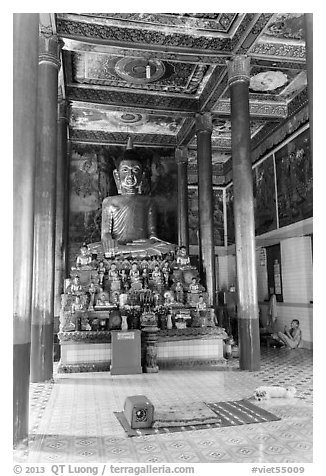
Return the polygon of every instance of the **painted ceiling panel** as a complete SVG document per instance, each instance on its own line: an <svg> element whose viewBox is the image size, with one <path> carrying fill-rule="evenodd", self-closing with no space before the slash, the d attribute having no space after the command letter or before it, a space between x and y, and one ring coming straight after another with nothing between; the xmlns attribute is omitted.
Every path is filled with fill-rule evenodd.
<svg viewBox="0 0 326 476"><path fill-rule="evenodd" d="M64 43L62 58L63 95L70 105L69 129L71 141L77 143L123 144L132 135L135 146L163 147L189 146L191 150L196 148L195 113L212 111L213 117L212 145L214 166L226 163L231 156L231 113L227 65L233 55L244 54L251 57L249 93L252 145L261 143L288 117L307 105L307 74L304 35L304 18L302 13L211 13L55 13L56 33ZM194 166L195 162L192 151L190 161Z"/></svg>
<svg viewBox="0 0 326 476"><path fill-rule="evenodd" d="M174 135L179 131L184 119L183 118L135 113L134 112L105 110L104 108L100 108L72 107L71 120L70 124L72 128L99 131L104 131L134 133L141 134L145 133L150 134L167 134Z"/></svg>

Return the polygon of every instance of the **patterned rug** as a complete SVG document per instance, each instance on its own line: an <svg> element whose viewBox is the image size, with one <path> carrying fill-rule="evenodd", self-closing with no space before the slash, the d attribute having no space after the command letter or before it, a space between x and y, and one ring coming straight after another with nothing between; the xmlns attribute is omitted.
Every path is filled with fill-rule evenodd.
<svg viewBox="0 0 326 476"><path fill-rule="evenodd" d="M273 414L259 407L245 399L238 401L221 402L215 403L206 403L206 405L218 415L221 420L221 426L233 426L256 423L261 423L271 421L277 421L281 419Z"/></svg>
<svg viewBox="0 0 326 476"><path fill-rule="evenodd" d="M247 400L242 400L238 401L194 404L186 408L170 407L162 408L154 411L155 421L151 428L132 429L123 412L114 412L114 414L129 437L136 436L175 432L191 431L200 429L215 428L273 421L281 420L277 416L251 403Z"/></svg>

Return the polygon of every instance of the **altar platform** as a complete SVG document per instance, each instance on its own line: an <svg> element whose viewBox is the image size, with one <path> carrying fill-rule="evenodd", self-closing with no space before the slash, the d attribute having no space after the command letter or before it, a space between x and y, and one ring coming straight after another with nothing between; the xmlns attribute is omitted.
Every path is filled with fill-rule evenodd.
<svg viewBox="0 0 326 476"><path fill-rule="evenodd" d="M163 369L169 368L217 365L226 363L223 357L223 346L226 335L223 329L216 327L204 328L167 329L158 331L157 360L159 368ZM58 336L61 347L61 357L58 368L58 373L106 371L110 370L112 354L111 339L111 331L77 331L73 332L60 332Z"/></svg>

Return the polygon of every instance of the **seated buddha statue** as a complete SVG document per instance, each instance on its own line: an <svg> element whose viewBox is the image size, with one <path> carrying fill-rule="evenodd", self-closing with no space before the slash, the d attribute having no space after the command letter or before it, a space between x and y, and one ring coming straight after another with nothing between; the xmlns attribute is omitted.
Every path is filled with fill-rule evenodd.
<svg viewBox="0 0 326 476"><path fill-rule="evenodd" d="M80 253L77 258L76 261L76 268L84 270L88 269L92 269L92 257L90 253L89 252L87 244L83 244L80 249Z"/></svg>
<svg viewBox="0 0 326 476"><path fill-rule="evenodd" d="M179 251L176 262L177 266L183 268L188 267L190 264L190 259L188 255L187 256L187 251L185 246L181 246L179 250Z"/></svg>
<svg viewBox="0 0 326 476"><path fill-rule="evenodd" d="M92 252L99 251L104 253L105 257L114 256L118 254L127 254L135 256L150 256L157 254L167 253L175 248L173 245L158 238L156 228L156 215L154 203L150 196L142 194L142 184L145 177L144 167L142 161L137 152L133 149L127 149L113 173L119 195L106 197L102 204L102 217L101 240L102 248L97 244L89 245Z"/></svg>

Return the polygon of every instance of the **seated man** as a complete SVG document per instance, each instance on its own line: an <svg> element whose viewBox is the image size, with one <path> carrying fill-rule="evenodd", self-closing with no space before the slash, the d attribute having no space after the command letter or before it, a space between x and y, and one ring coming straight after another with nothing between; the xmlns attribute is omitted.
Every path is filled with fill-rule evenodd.
<svg viewBox="0 0 326 476"><path fill-rule="evenodd" d="M101 235L102 251L107 257L125 253L139 256L144 255L151 256L155 254L159 255L174 249L174 245L163 241L157 237L156 226L156 216L154 203L151 197L141 194L142 184L144 177L144 169L142 161L135 150L131 149L127 149L117 168L113 173L117 186L119 195L114 196L110 196L104 199L102 206L102 220ZM90 246L93 253L98 247L97 243Z"/></svg>
<svg viewBox="0 0 326 476"><path fill-rule="evenodd" d="M272 338L280 343L284 344L287 347L293 349L298 347L301 341L302 334L301 330L299 326L299 320L295 319L291 321L291 327L289 330L287 325L286 327L285 325L284 332L285 333L279 332L272 334Z"/></svg>

